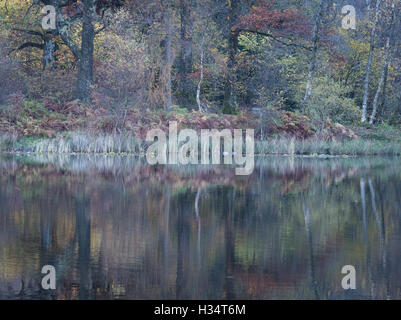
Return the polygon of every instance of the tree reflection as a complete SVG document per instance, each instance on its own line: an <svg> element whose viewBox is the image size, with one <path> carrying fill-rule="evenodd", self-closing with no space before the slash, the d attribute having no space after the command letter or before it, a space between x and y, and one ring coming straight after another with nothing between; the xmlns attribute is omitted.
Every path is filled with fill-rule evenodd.
<svg viewBox="0 0 401 320"><path fill-rule="evenodd" d="M134 159L122 158L104 158L91 159L75 157L70 159L0 160L0 298L85 299L105 298L146 299L248 299L401 298L397 288L401 285L401 226L400 211L401 170L399 161L385 160L329 160L325 161L273 158L259 162L253 176L237 178L228 167L150 167ZM40 267L46 264L55 265L57 272L57 291L46 292L40 288ZM341 287L341 267L346 264L354 265L357 270L357 292L344 292Z"/></svg>

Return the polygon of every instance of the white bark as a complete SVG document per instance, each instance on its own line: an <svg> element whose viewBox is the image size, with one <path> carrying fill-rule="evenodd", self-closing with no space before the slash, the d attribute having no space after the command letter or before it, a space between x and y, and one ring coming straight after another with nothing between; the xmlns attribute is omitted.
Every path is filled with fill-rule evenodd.
<svg viewBox="0 0 401 320"><path fill-rule="evenodd" d="M201 86L203 81L204 75L204 67L203 63L204 57L204 38L203 36L200 50L201 54L200 55L200 79L197 87L197 91L196 98L199 110L199 112L202 112L201 99L200 101Z"/></svg>
<svg viewBox="0 0 401 320"><path fill-rule="evenodd" d="M368 17L370 18L371 3L371 0L366 0L367 5Z"/></svg>
<svg viewBox="0 0 401 320"><path fill-rule="evenodd" d="M371 70L372 59L374 47L374 43L377 25L380 11L379 9L381 2L381 0L377 0L376 4L375 13L372 29L371 28L370 43L368 61L366 68L366 71L364 83L364 90L362 110L362 116L361 121L362 123L366 122L367 118L367 112L369 92L369 82Z"/></svg>
<svg viewBox="0 0 401 320"><path fill-rule="evenodd" d="M395 1L393 0L392 5L392 19L390 25L390 31L388 35L386 40L385 51L385 57L384 64L382 69L381 76L377 90L374 99L372 112L369 123L372 124L375 120L376 115L377 111L378 100L384 84L389 64L390 58L390 43L392 35L394 22L395 18Z"/></svg>
<svg viewBox="0 0 401 320"><path fill-rule="evenodd" d="M380 80L374 99L372 112L369 123L373 124L374 121L376 116L377 111L377 107L379 96L382 90L384 82L386 71L387 67L388 69L389 59L390 40L389 36L386 41L385 54L385 61L384 66L383 66Z"/></svg>
<svg viewBox="0 0 401 320"><path fill-rule="evenodd" d="M308 73L308 77L305 95L304 98L304 102L307 102L311 95L312 91L312 82L315 69L316 65L317 54L319 41L319 33L321 21L323 13L323 8L325 4L326 0L321 0L317 14L315 18L315 21L313 31L313 38L312 55L309 67Z"/></svg>
<svg viewBox="0 0 401 320"><path fill-rule="evenodd" d="M166 80L165 78L166 84L166 110L169 110L172 105L172 100L171 79L172 59L172 46L173 20L172 1L169 1L167 12L167 29L166 46L165 50L166 68Z"/></svg>

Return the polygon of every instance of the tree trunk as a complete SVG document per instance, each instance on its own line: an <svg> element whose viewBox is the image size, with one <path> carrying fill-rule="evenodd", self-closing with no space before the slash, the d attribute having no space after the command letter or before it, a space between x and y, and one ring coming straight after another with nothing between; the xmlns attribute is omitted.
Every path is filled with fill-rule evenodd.
<svg viewBox="0 0 401 320"><path fill-rule="evenodd" d="M167 33L165 41L165 75L164 84L165 88L166 102L165 109L168 111L172 105L172 87L171 82L172 62L172 42L173 24L173 20L172 1L170 0L168 4L167 13L167 18L166 22L167 26Z"/></svg>
<svg viewBox="0 0 401 320"><path fill-rule="evenodd" d="M382 122L384 119L387 115L387 88L388 72L388 68L386 68L385 73L384 81L382 98L381 105L381 116Z"/></svg>
<svg viewBox="0 0 401 320"><path fill-rule="evenodd" d="M201 86L203 81L204 75L204 67L203 63L204 57L204 36L203 36L200 49L200 79L197 87L197 91L196 98L198 106L199 112L202 112L201 99L200 101Z"/></svg>
<svg viewBox="0 0 401 320"><path fill-rule="evenodd" d="M316 15L315 20L313 31L313 38L312 55L308 71L308 77L305 95L304 98L304 102L308 101L311 95L312 91L312 82L316 66L317 54L319 42L319 36L320 26L323 14L323 9L325 4L325 0L321 0L318 11Z"/></svg>
<svg viewBox="0 0 401 320"><path fill-rule="evenodd" d="M385 60L380 80L374 99L372 112L369 123L373 124L374 121L376 116L377 110L377 106L380 93L382 90L386 75L386 69L388 69L389 59L390 39L390 37L387 37L385 51Z"/></svg>
<svg viewBox="0 0 401 320"><path fill-rule="evenodd" d="M376 4L375 15L372 28L371 31L370 40L370 44L368 62L366 68L366 73L364 83L364 94L363 96L362 115L361 121L362 123L366 122L367 118L368 96L369 98L369 81L371 70L372 59L374 47L374 43L379 14L380 10L379 9L381 2L381 0L377 0Z"/></svg>
<svg viewBox="0 0 401 320"><path fill-rule="evenodd" d="M223 109L223 113L232 114L236 107L236 103L235 90L234 88L236 80L235 72L234 68L236 64L235 60L238 49L238 40L239 32L233 29L238 21L238 13L240 5L240 0L228 0L229 13L227 17L228 21L228 52L227 71L225 83L224 98Z"/></svg>
<svg viewBox="0 0 401 320"><path fill-rule="evenodd" d="M57 32L60 36L64 43L66 44L73 54L75 59L79 62L80 49L77 44L73 41L73 39L70 34L71 32L70 27L71 29L71 21L64 16L63 14L61 5L60 5L58 0L51 0L50 4L54 6L56 10L56 22Z"/></svg>
<svg viewBox="0 0 401 320"><path fill-rule="evenodd" d="M396 16L395 5L395 1L393 0L392 5L392 15L390 24L389 29L389 33L386 40L385 51L385 59L381 75L381 77L375 96L373 104L373 108L372 113L370 119L370 124L373 124L377 111L377 106L380 93L381 92L383 87L383 103L385 103L385 96L386 92L385 88L387 81L388 70L390 58L390 42L393 34L394 28L395 14Z"/></svg>
<svg viewBox="0 0 401 320"><path fill-rule="evenodd" d="M95 36L94 27L92 21L92 16L94 9L94 0L84 0L83 3L82 35L81 49L80 51L78 68L77 93L77 98L85 102L91 102L91 87L93 79L93 66L94 44L94 40Z"/></svg>
<svg viewBox="0 0 401 320"><path fill-rule="evenodd" d="M180 37L180 50L178 64L178 85L179 97L180 105L185 106L194 102L193 99L193 88L192 83L188 77L188 74L192 73L193 65L193 58L192 54L193 48L192 33L193 23L191 17L191 10L192 0L180 0L180 16L181 20Z"/></svg>
<svg viewBox="0 0 401 320"><path fill-rule="evenodd" d="M53 43L52 38L45 35L44 37L43 52L43 69L44 69L48 68L53 69L53 65L55 60L54 54L55 54L56 45Z"/></svg>
<svg viewBox="0 0 401 320"><path fill-rule="evenodd" d="M366 0L367 8L368 15L368 19L370 19L370 15L371 5L371 0Z"/></svg>

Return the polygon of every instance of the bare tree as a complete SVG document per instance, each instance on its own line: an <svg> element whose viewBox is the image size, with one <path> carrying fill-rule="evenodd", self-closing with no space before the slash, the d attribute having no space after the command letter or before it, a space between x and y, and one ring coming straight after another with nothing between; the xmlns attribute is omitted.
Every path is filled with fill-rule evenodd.
<svg viewBox="0 0 401 320"><path fill-rule="evenodd" d="M93 82L94 40L96 35L105 28L107 24L95 31L94 22L104 22L104 14L107 9L120 6L119 1L113 1L106 5L101 2L94 0L82 0L80 3L75 0L39 0L43 5L52 5L56 11L56 29L54 32L59 35L62 40L68 47L73 54L78 64L78 73L76 97L85 102L90 102L91 98L91 87ZM76 22L81 22L82 26L81 39L80 45L75 42L72 28Z"/></svg>
<svg viewBox="0 0 401 320"><path fill-rule="evenodd" d="M198 83L197 90L196 98L198 106L199 112L202 112L201 99L200 101L201 86L203 81L204 75L204 63L203 65L204 59L204 43L205 39L203 35L200 48L200 79Z"/></svg>
<svg viewBox="0 0 401 320"><path fill-rule="evenodd" d="M225 83L223 109L224 113L230 113L236 108L235 85L236 78L234 69L236 62L236 56L238 49L238 44L239 30L234 28L238 23L240 7L240 0L228 0L227 3L228 10L227 19L228 23L227 32L226 36L228 40L228 50L227 69L227 73L225 79Z"/></svg>
<svg viewBox="0 0 401 320"><path fill-rule="evenodd" d="M378 22L380 12L380 8L381 0L377 0L376 5L374 18L370 36L369 54L368 58L368 62L366 68L366 72L364 82L364 92L363 96L362 115L361 121L362 123L366 122L367 118L367 112L369 92L369 82L371 70L372 60L373 53L374 49L376 30Z"/></svg>
<svg viewBox="0 0 401 320"><path fill-rule="evenodd" d="M172 53L172 49L173 27L173 15L172 0L169 0L167 4L166 18L166 22L167 34L165 40L165 51L164 55L165 60L165 64L164 68L165 72L165 84L164 82L165 89L166 101L165 110L169 110L172 105L172 83L171 76L173 60Z"/></svg>
<svg viewBox="0 0 401 320"><path fill-rule="evenodd" d="M88 103L91 99L91 87L93 80L93 69L94 47L94 43L95 33L94 26L92 20L92 16L95 10L95 0L83 0L82 34L81 47L79 58L79 64L77 86L77 98Z"/></svg>
<svg viewBox="0 0 401 320"><path fill-rule="evenodd" d="M305 95L304 98L304 102L308 101L311 95L312 91L312 82L316 65L319 41L319 35L324 6L325 6L326 0L321 0L319 6L317 13L315 17L313 32L312 47L312 54L309 66L308 73L308 77Z"/></svg>
<svg viewBox="0 0 401 320"><path fill-rule="evenodd" d="M193 87L192 82L188 77L189 74L192 73L193 67L193 57L192 53L193 49L193 42L192 38L193 28L193 21L192 14L193 0L179 0L180 18L181 25L180 28L180 50L178 60L178 74L177 83L179 94L179 103L182 105L187 105L193 102L190 96L193 92Z"/></svg>
<svg viewBox="0 0 401 320"><path fill-rule="evenodd" d="M395 7L395 1L393 0L392 3L392 15L390 24L389 28L390 30L388 35L386 39L385 50L385 55L384 62L378 87L374 98L372 112L369 123L373 124L374 121L376 116L379 97L380 94L383 88L387 76L390 59L390 44L394 29L394 24L396 12Z"/></svg>
<svg viewBox="0 0 401 320"><path fill-rule="evenodd" d="M40 41L38 42L34 40L25 42L17 48L11 51L18 51L22 50L26 48L37 48L42 50L42 61L43 69L49 68L52 69L54 64L55 58L55 54L58 48L58 46L55 42L53 37L52 32L42 32L34 30L25 29L17 28L13 28L14 31L18 31L30 35L39 37Z"/></svg>

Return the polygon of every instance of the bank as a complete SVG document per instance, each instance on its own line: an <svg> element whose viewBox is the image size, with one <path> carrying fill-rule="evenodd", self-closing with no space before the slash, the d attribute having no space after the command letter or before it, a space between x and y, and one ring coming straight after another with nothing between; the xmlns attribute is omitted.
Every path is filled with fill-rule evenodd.
<svg viewBox="0 0 401 320"><path fill-rule="evenodd" d="M203 129L243 129L255 129L255 155L326 156L401 156L401 128L383 123L373 125L359 124L350 125L335 123L328 119L322 123L318 123L301 114L287 111L276 111L263 116L249 112L243 111L235 115L203 113L174 106L169 112L162 110L137 110L130 109L119 112L84 105L76 101L61 105L48 102L40 103L26 99L11 106L0 108L0 152L66 153L123 154L143 155L149 143L144 140L149 129L159 128L168 133L169 122L178 122L178 129L193 129L199 132Z"/></svg>

